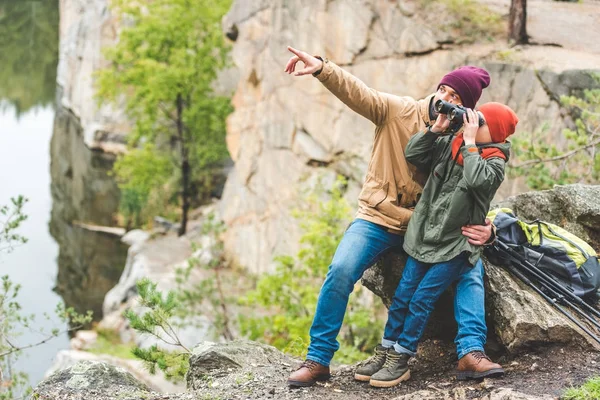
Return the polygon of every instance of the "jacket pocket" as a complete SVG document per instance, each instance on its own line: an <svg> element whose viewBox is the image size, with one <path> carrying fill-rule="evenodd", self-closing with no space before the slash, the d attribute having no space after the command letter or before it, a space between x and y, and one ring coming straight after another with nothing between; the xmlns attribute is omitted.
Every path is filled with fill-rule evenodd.
<svg viewBox="0 0 600 400"><path fill-rule="evenodd" d="M418 201L419 196L421 191L420 187L413 181L409 181L403 186L398 185L399 189L398 198L398 205L401 207L412 210L414 209Z"/></svg>
<svg viewBox="0 0 600 400"><path fill-rule="evenodd" d="M384 183L379 180L371 175L367 175L365 183L359 196L359 200L364 202L372 207L376 207L386 199L389 186L389 182Z"/></svg>

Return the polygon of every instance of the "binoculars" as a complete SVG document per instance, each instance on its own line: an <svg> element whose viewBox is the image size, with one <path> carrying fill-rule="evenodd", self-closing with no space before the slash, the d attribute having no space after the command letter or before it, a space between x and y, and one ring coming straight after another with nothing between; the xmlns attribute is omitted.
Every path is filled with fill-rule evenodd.
<svg viewBox="0 0 600 400"><path fill-rule="evenodd" d="M435 111L441 114L445 114L450 122L450 126L449 129L454 132L458 131L463 124L463 115L467 115L467 121L468 119L468 114L466 114L467 109L460 105L455 105L440 99L435 103L434 107ZM479 126L483 126L484 121L480 114L476 111L479 120L478 121Z"/></svg>

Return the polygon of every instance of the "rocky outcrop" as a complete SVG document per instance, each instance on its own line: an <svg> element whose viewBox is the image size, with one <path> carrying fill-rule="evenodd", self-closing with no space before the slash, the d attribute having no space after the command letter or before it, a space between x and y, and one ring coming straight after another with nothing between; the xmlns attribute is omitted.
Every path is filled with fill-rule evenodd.
<svg viewBox="0 0 600 400"><path fill-rule="evenodd" d="M542 298L516 280L504 269L493 265L485 259L486 275L486 310L489 315L488 326L490 332L494 332L500 343L510 351L519 351L528 347L535 347L542 343L557 343L598 347L597 343L593 341ZM526 220L541 219L561 226L593 244L598 248L600 233L600 205L597 201L600 196L600 186L578 185L557 186L552 190L525 193L508 199L498 205L512 208L520 217ZM395 289L400 278L405 259L404 255L392 254L365 273L362 281L364 285L381 297L386 304L390 304ZM452 308L452 298L448 293L440 301L429 327L430 334L450 338L454 336L456 329Z"/></svg>
<svg viewBox="0 0 600 400"><path fill-rule="evenodd" d="M106 363L117 368L118 373L129 373L138 381L152 390L161 393L166 393L183 392L185 389L185 384L181 381L176 383L169 381L161 374L151 374L147 369L143 361L136 359L124 359L104 354L96 354L85 351L71 350L61 350L57 355L52 366L46 373L46 377L49 377L55 373L60 371L65 370L82 362L89 363L95 363L99 362Z"/></svg>
<svg viewBox="0 0 600 400"><path fill-rule="evenodd" d="M506 49L501 43L463 47L452 44L460 41L421 15L415 3L371 0L351 2L341 0L310 2L305 0L277 1L249 1L237 0L223 21L224 30L234 41L232 56L241 76L233 100L235 111L228 120L227 144L235 166L228 179L220 207L228 228L225 238L226 249L231 258L243 267L257 273L273 270L273 255L296 254L300 232L291 212L302 200L302 192L319 176L340 174L348 178L347 198L354 207L368 163L374 129L371 123L351 111L312 78L290 76L281 71L291 54L285 49L288 45L328 57L377 90L420 98L432 92L443 75L456 66L467 63L482 65L491 72L492 82L480 102L497 101L509 104L521 117L519 132L534 131L546 121L550 127L549 136L556 139L561 128L571 123L571 118L559 107L558 97L592 84L586 71L568 68L591 68L600 62L600 55L594 54L596 62L560 63L551 60L574 59L573 51L554 47ZM503 184L500 197L517 192L522 188L517 181ZM585 5L599 10L599 5Z"/></svg>
<svg viewBox="0 0 600 400"><path fill-rule="evenodd" d="M524 387L525 392L497 381L485 381L480 384L439 381L432 373L432 368L410 367L418 376L396 387L383 391L353 380L353 368L343 367L335 369L331 380L313 387L295 390L288 389L286 379L298 362L289 358L273 347L247 341L237 341L223 344L203 342L193 352L187 377L188 393L155 394L124 370L99 362L84 361L54 373L34 390L34 398L46 400L54 399L69 400L116 400L133 399L162 400L222 399L240 400L255 399L356 400L373 399L396 400L438 399L459 400L477 398L483 400L547 400L555 398L555 389L536 384L531 395L532 387Z"/></svg>
<svg viewBox="0 0 600 400"><path fill-rule="evenodd" d="M59 104L70 111L78 118L83 129L83 139L86 147L109 153L119 153L125 150L125 138L130 126L125 115L125 107L105 105L99 107L95 98L94 73L107 65L101 49L115 44L118 38L119 24L115 16L111 14L108 0L60 0L60 51L57 80L58 85L62 88L62 93L59 97Z"/></svg>
<svg viewBox="0 0 600 400"><path fill-rule="evenodd" d="M151 392L149 388L138 381L133 376L122 369L102 362L92 361L82 361L70 367L56 372L39 384L33 392L33 398L44 400L53 400L57 399L68 400L89 400L104 399L108 400L117 399L133 399L146 398Z"/></svg>

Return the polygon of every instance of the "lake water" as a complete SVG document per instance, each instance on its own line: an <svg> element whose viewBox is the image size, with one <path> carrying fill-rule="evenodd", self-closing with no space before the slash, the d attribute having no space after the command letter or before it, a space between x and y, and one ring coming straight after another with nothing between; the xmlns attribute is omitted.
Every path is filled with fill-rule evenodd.
<svg viewBox="0 0 600 400"><path fill-rule="evenodd" d="M65 325L54 325L42 317L44 313L52 314L61 298L52 290L56 283L58 246L50 234L48 225L52 206L50 169L50 144L53 128L54 110L50 107L40 107L29 111L17 118L13 109L4 110L0 115L0 158L1 162L0 197L0 204L5 205L9 203L12 196L23 195L30 200L23 209L28 218L17 232L28 238L28 243L18 246L10 253L0 253L0 275L9 275L12 281L22 285L19 300L23 308L23 314L37 314L37 327L48 330L55 326L65 330ZM31 384L36 383L42 378L59 349L68 348L68 336L66 333L47 343L25 351L14 367L29 374ZM45 336L23 329L23 335L16 340L19 345L39 342Z"/></svg>

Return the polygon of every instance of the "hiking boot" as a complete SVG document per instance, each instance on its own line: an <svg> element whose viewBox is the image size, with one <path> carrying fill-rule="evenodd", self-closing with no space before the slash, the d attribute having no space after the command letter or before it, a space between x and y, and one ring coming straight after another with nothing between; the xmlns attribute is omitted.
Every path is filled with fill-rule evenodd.
<svg viewBox="0 0 600 400"><path fill-rule="evenodd" d="M457 370L457 380L479 379L486 377L498 377L503 375L504 371L501 365L492 362L490 358L482 351L473 351L464 356L459 360Z"/></svg>
<svg viewBox="0 0 600 400"><path fill-rule="evenodd" d="M370 377L370 385L376 387L390 387L398 385L400 382L408 380L410 377L410 371L408 367L408 360L410 359L410 355L397 352L392 348L387 351L386 360L381 369Z"/></svg>
<svg viewBox="0 0 600 400"><path fill-rule="evenodd" d="M291 374L288 379L288 385L295 387L305 387L314 385L318 381L324 381L330 379L330 368L311 360L305 360L296 371Z"/></svg>
<svg viewBox="0 0 600 400"><path fill-rule="evenodd" d="M389 349L379 344L374 351L374 355L372 356L359 366L356 370L354 378L359 381L362 381L366 382L370 381L371 376L382 368L386 360L386 355L388 350Z"/></svg>

